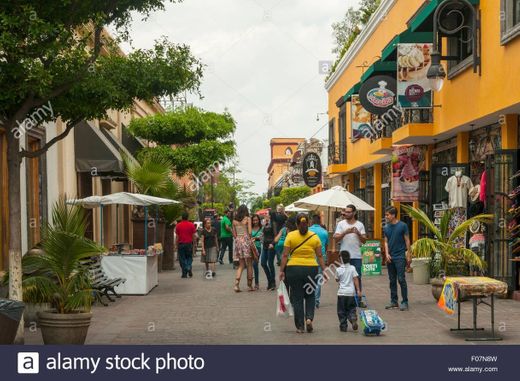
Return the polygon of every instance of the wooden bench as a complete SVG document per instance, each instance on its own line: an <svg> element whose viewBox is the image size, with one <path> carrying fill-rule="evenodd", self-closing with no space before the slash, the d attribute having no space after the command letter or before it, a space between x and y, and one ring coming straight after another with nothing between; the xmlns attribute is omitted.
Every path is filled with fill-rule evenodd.
<svg viewBox="0 0 520 381"><path fill-rule="evenodd" d="M115 299L112 298L110 294L111 294L117 298L121 298L122 296L116 293L115 288L116 287L126 282L126 278L109 278L104 272L101 263L101 257L93 257L83 263L88 267L91 276L92 288L97 291L95 294L96 300L100 302L104 307L109 305L102 300L102 296L104 296L111 302L115 302Z"/></svg>

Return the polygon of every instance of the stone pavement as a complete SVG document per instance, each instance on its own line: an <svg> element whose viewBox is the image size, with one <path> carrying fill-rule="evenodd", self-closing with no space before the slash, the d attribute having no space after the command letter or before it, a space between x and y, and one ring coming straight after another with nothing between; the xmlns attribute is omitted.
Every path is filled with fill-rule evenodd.
<svg viewBox="0 0 520 381"><path fill-rule="evenodd" d="M276 292L265 290L266 283L264 272L260 269L261 291L234 293L233 288L234 272L229 264L217 265L217 277L211 281L203 278L203 266L198 255L194 260L194 278L181 280L179 269L159 274L159 285L146 296L125 296L106 307L97 305L93 307L93 318L86 344L349 344L471 344L463 339L472 333L451 333L449 329L456 326L456 315L448 316L435 305L429 285L413 285L411 274L407 275L409 287L410 310L406 312L395 310L387 311L383 309L389 298L387 276L365 277L363 283L370 307L376 309L388 324L388 331L379 337L366 337L349 329L347 333L339 332L336 310L336 281L330 281L323 287L321 307L316 313L313 334L296 334L292 319L277 318L275 314ZM504 339L498 344L520 344L520 303L510 300L497 300L495 318L499 335ZM482 304L478 309L478 327L490 328L490 308ZM472 321L472 303L462 303L462 321L464 326L470 326ZM41 332L26 330L26 344L42 344ZM246 291L246 277L244 272L241 288Z"/></svg>

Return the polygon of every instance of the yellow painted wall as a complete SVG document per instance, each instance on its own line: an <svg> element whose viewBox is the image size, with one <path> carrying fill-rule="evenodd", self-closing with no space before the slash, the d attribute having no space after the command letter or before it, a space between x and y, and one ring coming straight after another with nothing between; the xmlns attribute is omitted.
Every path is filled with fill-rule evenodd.
<svg viewBox="0 0 520 381"><path fill-rule="evenodd" d="M394 36L402 32L407 29L406 23L412 16L423 2L423 0L398 0L385 19L380 24L357 56L345 70L341 76L329 91L328 96L328 114L330 119L335 118L335 129L337 130L339 125L339 109L336 105L336 101L342 96L349 91L352 86L358 83L363 73L362 65L366 62L369 66L380 58L381 52ZM361 139L353 143L350 140L351 133L350 126L350 120L351 116L350 107L350 102L346 104L347 132L347 164L348 170L356 169L372 161L384 157L381 155L367 155L370 142L368 139ZM339 141L337 132L336 133L336 141Z"/></svg>
<svg viewBox="0 0 520 381"><path fill-rule="evenodd" d="M462 73L452 80L446 80L443 90L435 96L435 104L441 104L441 108L435 108L434 115L434 130L437 134L465 124L520 102L520 37L513 40L504 46L500 46L500 0L480 1L480 7L482 18L482 76L475 74L471 68Z"/></svg>
<svg viewBox="0 0 520 381"><path fill-rule="evenodd" d="M469 68L451 80L446 79L443 91L435 94L434 103L441 106L434 108L434 118L433 135L445 133L460 127L465 127L468 131L470 123L494 113L498 113L509 107L520 104L520 38L516 38L503 47L500 43L500 1L481 1L479 7L482 17L482 77ZM336 119L336 131L338 126L339 110L335 102L359 81L363 71L361 67L365 61L370 65L377 60L382 50L394 36L407 28L406 23L422 4L424 0L398 0L387 16L380 24L350 65L345 70L328 93L329 116ZM353 143L348 138L347 145L347 171L358 170L382 156L368 154L369 141L365 138ZM350 103L347 103L347 138L351 136L350 125ZM497 114L489 123L500 122ZM464 161L464 153L458 159Z"/></svg>

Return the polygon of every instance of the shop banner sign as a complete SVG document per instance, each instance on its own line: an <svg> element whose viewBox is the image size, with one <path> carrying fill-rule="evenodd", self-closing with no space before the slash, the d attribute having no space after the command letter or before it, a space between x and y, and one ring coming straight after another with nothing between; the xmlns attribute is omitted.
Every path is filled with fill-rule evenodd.
<svg viewBox="0 0 520 381"><path fill-rule="evenodd" d="M428 70L431 65L431 53L434 45L430 43L423 44L411 43L406 43L402 44L398 44L397 75L397 91L398 105L402 108L432 108L432 90L427 75Z"/></svg>
<svg viewBox="0 0 520 381"><path fill-rule="evenodd" d="M320 184L321 184L322 172L322 168L320 156L317 153L311 152L304 156L303 161L303 175L304 183L311 188L313 188Z"/></svg>
<svg viewBox="0 0 520 381"><path fill-rule="evenodd" d="M362 106L358 95L352 95L351 100L351 112L352 140L357 140L364 137L368 136L372 133L371 120L371 114Z"/></svg>
<svg viewBox="0 0 520 381"><path fill-rule="evenodd" d="M364 82L360 89L359 94L360 101L363 107L369 112L376 115L383 115L396 105L396 95L397 87L396 80L390 76L379 75L370 78Z"/></svg>
<svg viewBox="0 0 520 381"><path fill-rule="evenodd" d="M438 301L438 307L451 316L456 311L457 301L458 295L457 294L458 290L452 279L448 278L445 281L441 295Z"/></svg>
<svg viewBox="0 0 520 381"><path fill-rule="evenodd" d="M424 170L425 160L424 148L420 146L414 146L406 145L404 146L394 146L392 158L392 200L400 202L411 202L419 200L419 177L420 171Z"/></svg>
<svg viewBox="0 0 520 381"><path fill-rule="evenodd" d="M361 246L362 264L362 275L382 275L382 264L381 245L380 241L374 241L368 241Z"/></svg>

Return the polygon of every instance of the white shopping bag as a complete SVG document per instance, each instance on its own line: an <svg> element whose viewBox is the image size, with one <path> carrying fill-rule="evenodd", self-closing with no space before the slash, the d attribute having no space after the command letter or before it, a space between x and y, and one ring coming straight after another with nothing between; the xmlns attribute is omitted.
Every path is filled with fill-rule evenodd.
<svg viewBox="0 0 520 381"><path fill-rule="evenodd" d="M294 315L292 305L291 305L288 292L284 282L280 282L277 292L277 313L276 311L278 317L289 317Z"/></svg>

